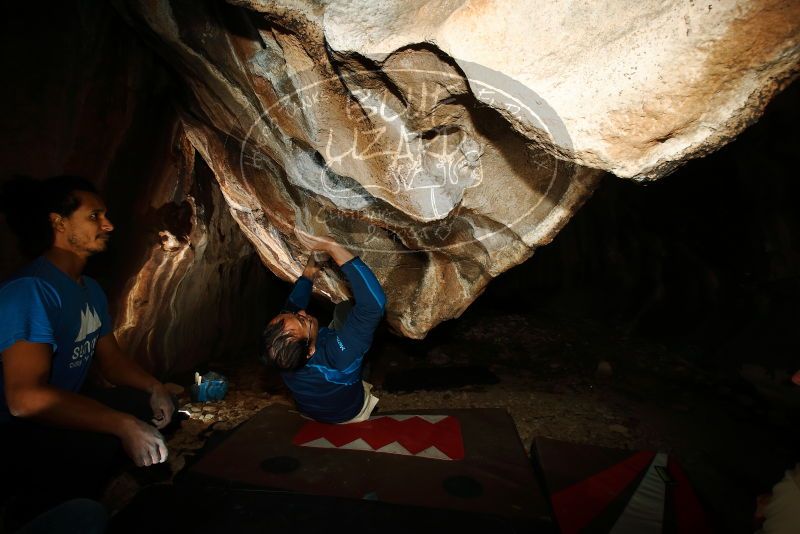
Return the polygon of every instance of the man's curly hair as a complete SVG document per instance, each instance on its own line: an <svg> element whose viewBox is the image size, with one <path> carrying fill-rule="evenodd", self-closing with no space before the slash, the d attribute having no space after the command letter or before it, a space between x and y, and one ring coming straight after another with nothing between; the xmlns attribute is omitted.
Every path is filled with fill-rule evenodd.
<svg viewBox="0 0 800 534"><path fill-rule="evenodd" d="M293 338L289 332L284 332L284 320L282 319L272 324L268 324L262 334L262 341L260 353L261 361L266 365L283 370L297 370L307 363L308 344L307 340Z"/></svg>

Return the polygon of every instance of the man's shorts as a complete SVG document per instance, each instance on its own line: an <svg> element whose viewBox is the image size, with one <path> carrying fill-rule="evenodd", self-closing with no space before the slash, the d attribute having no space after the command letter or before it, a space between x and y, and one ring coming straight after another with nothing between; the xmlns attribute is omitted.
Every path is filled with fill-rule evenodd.
<svg viewBox="0 0 800 534"><path fill-rule="evenodd" d="M362 384L364 388L364 403L360 412L356 416L349 420L338 424L345 424L361 422L367 420L380 400L371 393L373 385L362 380Z"/></svg>

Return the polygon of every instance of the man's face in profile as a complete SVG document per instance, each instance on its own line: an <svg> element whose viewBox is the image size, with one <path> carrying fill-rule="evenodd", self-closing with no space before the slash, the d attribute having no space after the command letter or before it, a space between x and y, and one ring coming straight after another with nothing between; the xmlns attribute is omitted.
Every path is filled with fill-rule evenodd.
<svg viewBox="0 0 800 534"><path fill-rule="evenodd" d="M110 221L106 216L106 207L101 197L97 194L85 191L74 191L74 196L80 200L80 205L70 216L61 218L65 231L68 245L71 251L81 256L88 256L105 250L109 239L114 228Z"/></svg>

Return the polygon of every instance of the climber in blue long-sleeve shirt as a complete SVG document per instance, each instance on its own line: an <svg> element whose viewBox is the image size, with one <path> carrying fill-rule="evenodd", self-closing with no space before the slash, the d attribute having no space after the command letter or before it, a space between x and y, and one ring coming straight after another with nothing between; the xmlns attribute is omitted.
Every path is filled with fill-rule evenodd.
<svg viewBox="0 0 800 534"><path fill-rule="evenodd" d="M336 306L333 322L327 327L319 327L317 319L304 311L309 302L314 278L319 270L313 259L313 253L301 277L297 280L282 311L269 322L263 334L262 361L280 369L283 380L292 393L299 410L308 417L322 422L335 423L357 422L367 419L379 400L371 392L371 385L361 380L363 359L372 342L373 334L384 314L386 297L376 277L363 261L330 238L298 232L298 239L311 250L325 252L339 265L350 284L355 303L346 301Z"/></svg>

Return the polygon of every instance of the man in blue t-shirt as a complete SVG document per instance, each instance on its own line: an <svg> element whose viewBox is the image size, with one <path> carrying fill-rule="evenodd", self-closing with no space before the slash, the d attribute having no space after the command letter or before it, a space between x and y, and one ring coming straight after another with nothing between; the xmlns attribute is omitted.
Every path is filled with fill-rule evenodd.
<svg viewBox="0 0 800 534"><path fill-rule="evenodd" d="M105 295L97 283L82 272L89 256L105 249L113 227L106 215L105 204L91 183L76 177L58 177L41 182L18 181L15 188L6 186L3 207L10 226L16 230L42 229L48 233L49 245L42 255L0 285L0 429L3 433L1 462L25 475L27 460L37 465L60 456L55 469L100 467L103 447L93 447L100 442L121 448L139 467L166 461L167 449L159 430L168 424L175 411L171 396L163 384L146 372L123 353L116 341ZM124 400L115 403L128 408L114 409L114 402L98 401L82 391L89 367L94 359L104 378L119 387L100 397L110 398L130 391L141 396L139 401ZM89 472L73 473L71 483L76 485L93 478ZM12 204L8 198L14 195L24 197Z"/></svg>
<svg viewBox="0 0 800 534"><path fill-rule="evenodd" d="M279 368L284 382L292 392L299 410L308 417L322 422L335 423L357 422L367 419L379 400L371 394L371 385L361 380L363 357L371 345L374 332L384 313L386 297L377 279L362 260L328 237L320 237L298 232L298 239L311 250L327 253L339 266L349 281L355 302L346 301L337 305L330 328L320 328L316 318L306 313L314 278L319 270L312 257L288 298L283 311L270 321L263 335L264 348L262 357L265 362Z"/></svg>

